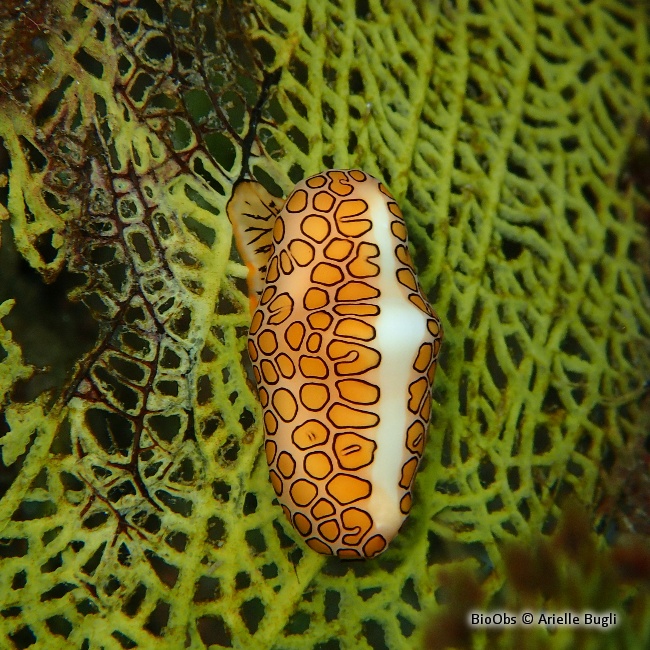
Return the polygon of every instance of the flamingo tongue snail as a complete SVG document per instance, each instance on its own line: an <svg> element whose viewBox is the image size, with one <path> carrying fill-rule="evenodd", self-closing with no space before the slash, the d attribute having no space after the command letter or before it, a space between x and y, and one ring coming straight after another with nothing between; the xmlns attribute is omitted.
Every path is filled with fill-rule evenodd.
<svg viewBox="0 0 650 650"><path fill-rule="evenodd" d="M229 211L241 213L233 222L238 249L253 274L249 278L252 307L256 307L251 322L248 345L263 409L265 448L272 485L288 519L313 550L347 559L372 558L385 550L411 509L414 478L422 456L431 412L431 392L442 335L441 324L419 286L408 250L406 228L399 207L385 187L373 177L359 170L329 170L304 180L296 186L272 224L264 230L260 215L240 204ZM261 203L274 201L269 194Z"/></svg>

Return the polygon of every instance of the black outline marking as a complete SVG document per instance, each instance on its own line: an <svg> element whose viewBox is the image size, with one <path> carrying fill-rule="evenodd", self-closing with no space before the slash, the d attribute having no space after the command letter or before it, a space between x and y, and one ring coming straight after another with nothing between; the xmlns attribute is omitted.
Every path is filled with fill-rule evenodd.
<svg viewBox="0 0 650 650"><path fill-rule="evenodd" d="M337 323L333 331L334 335L344 338L367 342L373 341L377 336L376 330L374 326L359 318L349 317L342 317ZM372 331L372 336L369 338L359 336L355 336L351 334L345 334L338 331L340 327L344 327L347 321L352 321L355 325L360 324L363 330L365 328L370 328Z"/></svg>
<svg viewBox="0 0 650 650"><path fill-rule="evenodd" d="M269 313L269 317L267 321L269 325L281 325L290 317L293 312L294 302L293 304L293 299L285 290L274 298L266 309ZM289 305L284 304L274 308L273 304L285 298L285 295L289 300Z"/></svg>
<svg viewBox="0 0 650 650"><path fill-rule="evenodd" d="M369 429L378 426L380 419L378 415L372 411L365 411L361 409L356 409L339 402L334 402L327 411L327 417L334 427L338 429ZM349 411L353 411L356 413L360 413L373 416L377 420L373 424L365 425L354 425L346 423L342 425L338 425L331 417L331 413L336 407L340 407Z"/></svg>
<svg viewBox="0 0 650 650"><path fill-rule="evenodd" d="M406 438L405 445L409 452L421 457L424 450L424 446L426 441L426 433L427 435L426 427L422 421L418 418L413 421L406 431ZM417 424L422 428L422 432L415 437L414 439L409 441L410 432ZM419 444L416 444L417 439L421 441ZM417 450L421 447L421 451Z"/></svg>
<svg viewBox="0 0 650 650"><path fill-rule="evenodd" d="M275 414L272 408L268 409L264 409L263 420L266 435L272 436L276 435L278 428L279 424L278 419ZM266 422L266 418L267 414L271 416L275 421L275 429L272 433L268 428Z"/></svg>
<svg viewBox="0 0 650 650"><path fill-rule="evenodd" d="M409 399L407 403L407 407L410 412L417 415L421 408L426 394L427 390L430 390L430 387L426 377L422 376L409 384L408 389ZM414 391L415 390L414 385L421 385L421 381L422 382L427 385L421 396L414 409L411 404L414 400L415 396Z"/></svg>
<svg viewBox="0 0 650 650"><path fill-rule="evenodd" d="M297 351L300 349L304 340L306 332L306 329L302 322L298 321L295 321L286 327L285 331L284 338L287 344L292 350ZM289 340L288 336L289 332L293 327L302 328L302 332L300 338L300 342L296 348Z"/></svg>
<svg viewBox="0 0 650 650"><path fill-rule="evenodd" d="M298 411L299 406L293 395L289 389L282 387L275 389L272 396L271 401L272 407L277 415L282 421L287 423L292 422L295 418ZM285 419L277 407L275 403L275 399L280 391L286 392L292 398L295 405L295 411L293 415L290 419Z"/></svg>
<svg viewBox="0 0 650 650"><path fill-rule="evenodd" d="M339 377L360 376L371 370L380 366L382 358L381 353L377 350L371 347L341 339L333 339L328 344L326 350L327 357L334 363L334 374ZM359 349L371 351L378 359L376 363L365 368L361 371L343 372L340 367L344 365L356 364L360 357ZM334 356L331 351L331 347L338 344L345 346L349 351L342 355L338 356Z"/></svg>
<svg viewBox="0 0 650 650"><path fill-rule="evenodd" d="M307 317L307 320L311 329L326 332L330 327L334 319L328 310L321 309L312 313ZM313 324L312 320L316 321L317 318L321 318L325 316L329 319L326 326L318 326Z"/></svg>
<svg viewBox="0 0 650 650"><path fill-rule="evenodd" d="M299 507L308 507L314 500L318 494L318 486L312 482L304 478L300 478L293 482L291 486L288 491L291 499L294 504ZM298 484L303 482L311 485L314 489L314 496L308 501L304 503L298 503L298 502L293 495L293 490Z"/></svg>
<svg viewBox="0 0 650 650"><path fill-rule="evenodd" d="M279 260L277 255L273 255L269 261L267 271L265 277L265 287L270 283L276 283L280 276L279 269ZM276 276L274 279L270 279L272 273Z"/></svg>
<svg viewBox="0 0 650 650"><path fill-rule="evenodd" d="M408 515L410 512L412 508L413 503L412 494L410 491L407 491L400 500L400 512L404 515ZM408 497L410 501L409 503L409 507L406 511L403 506L403 503Z"/></svg>
<svg viewBox="0 0 650 650"><path fill-rule="evenodd" d="M322 309L328 305L330 300L329 295L327 291L319 287L310 287L304 295L303 300L303 308L308 311L313 311L317 309ZM311 307L307 306L307 296L313 292L321 292L325 294L326 300L325 304L321 305L317 307Z"/></svg>
<svg viewBox="0 0 650 650"><path fill-rule="evenodd" d="M382 552L387 548L388 542L384 536L379 534L376 534L369 538L364 545L362 550L364 555L369 558L374 557ZM370 544L370 543L377 538L381 539L383 542L383 546L378 550L371 555L365 550Z"/></svg>
<svg viewBox="0 0 650 650"><path fill-rule="evenodd" d="M366 183L370 177L366 173L361 170L357 169L352 169L347 171L347 176L353 181L360 184ZM362 179L358 179L353 176L353 173L361 174L363 177Z"/></svg>
<svg viewBox="0 0 650 650"><path fill-rule="evenodd" d="M260 332L256 336L256 340L255 344L260 352L265 356L269 356L273 354L277 351L278 347L278 342L277 337L274 330L266 328ZM269 353L261 347L260 339L263 335L267 333L271 335L275 343L275 347Z"/></svg>
<svg viewBox="0 0 650 650"><path fill-rule="evenodd" d="M393 220L390 225L391 233L395 237L400 241L404 242L408 242L408 233L405 225L403 221ZM404 238L403 238L395 232L394 227L396 225L400 226L404 231Z"/></svg>
<svg viewBox="0 0 650 650"><path fill-rule="evenodd" d="M351 195L354 191L354 185L350 181L348 175L342 170L327 170L326 175L329 179L328 188L332 193L338 197L346 197ZM350 187L350 191L344 194L339 193L332 188L332 184L339 184L345 187ZM333 174L342 174L342 179L333 178Z"/></svg>
<svg viewBox="0 0 650 650"><path fill-rule="evenodd" d="M318 188L312 199L312 206L314 210L320 213L330 213L336 204L338 196L333 196L329 190L325 189ZM330 207L326 210L316 207L316 201L318 197L323 194L332 200Z"/></svg>
<svg viewBox="0 0 650 650"><path fill-rule="evenodd" d="M355 239L362 236L371 231L373 226L368 203L364 199L358 198L348 198L340 201L334 214L334 222L339 233L344 237ZM356 202L362 203L365 207L358 212L343 216L338 216L345 203ZM343 231L348 224L358 227L365 228L356 234L349 234ZM366 222L367 226L361 224L361 222Z"/></svg>
<svg viewBox="0 0 650 650"><path fill-rule="evenodd" d="M408 298L410 302L420 310L420 311L430 317L432 311L430 307L427 302L419 292L419 285L418 287L418 293L413 293L409 294ZM419 299L423 303L424 307L416 302L414 299Z"/></svg>
<svg viewBox="0 0 650 650"><path fill-rule="evenodd" d="M277 453L277 444L272 440L267 440L264 445L265 449L265 455L267 459L267 463L270 467L274 463ZM271 444L273 447L273 453L271 458L269 460L269 454L267 450Z"/></svg>
<svg viewBox="0 0 650 650"><path fill-rule="evenodd" d="M292 257L286 250L282 250L279 255L280 259L280 268L285 276L289 275L293 272L295 267L293 262ZM285 260L287 262L287 266L290 266L289 270L286 269L284 264Z"/></svg>
<svg viewBox="0 0 650 650"><path fill-rule="evenodd" d="M304 384L300 387L299 392L300 404L306 409L313 412L320 412L331 399L329 388L326 384L322 383L313 382L309 382ZM315 388L320 389L324 388L327 396L324 402L320 406L313 408L307 405L303 397L303 391Z"/></svg>
<svg viewBox="0 0 650 650"><path fill-rule="evenodd" d="M345 278L344 274L340 267L334 264L327 262L320 262L315 265L311 271L310 276L310 283L330 287L331 287L342 282ZM340 279L329 282L314 279L314 276L320 268L321 270L325 267L329 267L324 273L328 274L330 268L333 269L340 274Z"/></svg>
<svg viewBox="0 0 650 650"><path fill-rule="evenodd" d="M323 255L326 259L331 260L335 262L342 262L349 257L354 249L354 244L349 238L345 237L333 237L323 249ZM350 247L348 251L344 256L339 258L331 256L327 254L327 250L332 244L342 242L350 244Z"/></svg>
<svg viewBox="0 0 650 650"><path fill-rule="evenodd" d="M326 185L328 181L326 176L322 173L318 173L304 180L305 184L309 189L314 190L320 189ZM321 179L323 182L322 184L316 187L309 185L309 182L317 178Z"/></svg>
<svg viewBox="0 0 650 650"><path fill-rule="evenodd" d="M309 538L306 542L314 552L317 552L323 554L333 555L333 551L332 550L326 543L322 541L322 539L315 537ZM309 543L310 542L315 542L327 548L329 552L330 553L325 553L321 550L314 549Z"/></svg>
<svg viewBox="0 0 650 650"><path fill-rule="evenodd" d="M304 354L299 357L298 362L298 367L301 373L305 378L314 379L326 379L329 375L329 370L326 364L321 357L313 355L304 355ZM325 371L324 375L307 374L302 366L303 360L306 362L316 361L321 363Z"/></svg>
<svg viewBox="0 0 650 650"><path fill-rule="evenodd" d="M343 303L374 300L381 296L380 290L365 282L358 280L350 280L337 289L335 296L335 302L339 303L339 302ZM361 297L345 299L340 298L341 292L348 289L353 292L357 292L356 286L350 286L352 285L363 285L377 294L375 295L361 296Z"/></svg>
<svg viewBox="0 0 650 650"><path fill-rule="evenodd" d="M291 436L291 440L294 446L302 451L326 444L329 440L331 432L328 426L319 421L312 418L305 421L301 424L296 426L293 430ZM310 423L314 423L325 430L326 434L324 440L321 442L317 442L304 446L295 441L296 432ZM309 433L301 434L301 436L309 437Z"/></svg>
<svg viewBox="0 0 650 650"><path fill-rule="evenodd" d="M281 352L275 356L275 362L280 372L280 375L286 379L291 379L295 376L296 372L295 364L289 355L283 352ZM279 360L280 357L286 357L291 365L292 369L291 374L288 375L283 372L281 364Z"/></svg>
<svg viewBox="0 0 650 650"><path fill-rule="evenodd" d="M297 238L293 238L288 244L286 248L297 266L303 268L307 266L313 262L315 255L315 249L313 245L303 239ZM296 258L296 254L291 250L292 245L298 244L297 243L303 244L311 249L311 258L308 262L304 263L299 262Z"/></svg>
<svg viewBox="0 0 650 650"><path fill-rule="evenodd" d="M249 337L247 344L247 349L249 357L252 363L256 363L260 355L259 350L255 342Z"/></svg>
<svg viewBox="0 0 650 650"><path fill-rule="evenodd" d="M312 478L316 480L323 480L329 476L334 470L334 465L329 455L325 452L321 450L314 450L306 454L303 460L303 468L306 474ZM327 473L321 476L317 476L307 470L307 462L309 458L315 456L324 456L327 460L329 464L330 469Z"/></svg>
<svg viewBox="0 0 650 650"><path fill-rule="evenodd" d="M308 206L309 202L309 192L302 188L297 188L288 197L283 209L292 214L297 214L305 211ZM290 201L296 197L300 193L305 194L305 199L303 207L295 210L290 208L289 205Z"/></svg>
<svg viewBox="0 0 650 650"><path fill-rule="evenodd" d="M338 503L345 506L358 501L361 501L370 497L372 493L372 485L370 481L351 474L343 473L338 473L331 479L327 483L325 487L326 492ZM369 490L367 494L361 497L358 497L349 501L340 501L330 490L330 484L340 477L343 477L353 479L354 482L363 482L369 486Z"/></svg>
<svg viewBox="0 0 650 650"><path fill-rule="evenodd" d="M318 520L323 519L327 517L330 517L336 514L336 507L329 500L324 498L320 498L311 508L310 512L314 519L318 521ZM314 511L318 506L322 501L331 506L332 512L321 516L317 516Z"/></svg>
<svg viewBox="0 0 650 650"><path fill-rule="evenodd" d="M269 314L267 321L269 325L280 325L286 321L291 315L294 309L294 302L288 292L283 292L275 297L272 302L268 305L267 310ZM273 304L285 297L289 299L289 305L282 305L278 307L274 307ZM281 318L281 321L276 319Z"/></svg>
<svg viewBox="0 0 650 650"><path fill-rule="evenodd" d="M435 318L436 317L432 317L428 319L427 324L427 328L429 332L432 336L438 340L442 339L442 327L440 322L439 319ZM431 322L435 322L437 324L438 328L438 333L436 334L433 333L430 328L430 324Z"/></svg>
<svg viewBox="0 0 650 650"><path fill-rule="evenodd" d="M272 361L266 358L261 360L260 365L260 371L261 375L264 380L262 383L270 386L274 386L279 382L280 376ZM275 375L275 379L273 380L268 379L267 374L265 370L269 365Z"/></svg>
<svg viewBox="0 0 650 650"><path fill-rule="evenodd" d="M317 332L312 332L307 339L306 345L307 349L310 353L314 354L320 351L322 344L322 338L323 338L321 334ZM315 347L311 341L318 341L318 343Z"/></svg>
<svg viewBox="0 0 650 650"><path fill-rule="evenodd" d="M264 311L258 308L253 315L251 319L251 324L249 328L249 337L257 334L264 323L265 317ZM256 326L255 322L259 317L259 322Z"/></svg>
<svg viewBox="0 0 650 650"><path fill-rule="evenodd" d="M340 468L347 471L355 471L368 466L374 462L374 456L378 446L375 441L352 431L345 431L334 435L332 446L332 451L336 460ZM341 459L342 456L358 453L362 448L361 444L352 445L348 444L346 445L346 449L348 449L352 446L357 446L358 448L346 454L336 448L337 440L343 436L348 436L351 435L360 438L366 442L370 442L373 446L370 455L370 459L367 463L347 467L342 464Z"/></svg>
<svg viewBox="0 0 650 650"><path fill-rule="evenodd" d="M346 266L349 275L355 278L366 278L377 277L380 273L381 270L378 264L368 261L380 257L380 252L379 248L376 244L367 242L360 242L355 256ZM358 260L373 267L376 271L372 274L360 275L354 273L350 267L358 261ZM372 247L376 253L372 255L362 255L361 251L362 247Z"/></svg>
<svg viewBox="0 0 650 650"><path fill-rule="evenodd" d="M374 521L370 513L362 509L354 507L351 507L344 510L340 513L339 517L345 531L358 531L356 532L350 532L342 537L342 543L354 546L358 546L362 543L363 539L372 529L374 525ZM368 517L370 524L368 528L365 531L362 526L357 525L353 526L347 526L344 520L345 515L352 511L359 512ZM348 539L352 537L357 539Z"/></svg>
<svg viewBox="0 0 650 650"><path fill-rule="evenodd" d="M270 286L265 286L265 287L260 298L260 305L265 305L274 298L274 297L277 292L277 287L276 287L272 285ZM265 299L263 299L264 294L270 290L272 294Z"/></svg>
<svg viewBox="0 0 650 650"><path fill-rule="evenodd" d="M360 404L369 405L376 404L379 400L381 395L381 391L379 387L375 384L364 380L351 377L346 377L348 378L338 380L334 383L341 399L353 404ZM339 385L339 384L349 382L360 383L365 385L371 387L377 391L377 397L374 401L370 402L357 402L343 396L343 394Z"/></svg>
<svg viewBox="0 0 650 650"><path fill-rule="evenodd" d="M400 480L398 486L406 490L409 490L413 484L417 473L420 460L417 456L411 456L403 465L401 471ZM407 466L413 463L415 461L415 466L411 474L410 482L405 483L405 470Z"/></svg>
<svg viewBox="0 0 650 650"><path fill-rule="evenodd" d="M397 280L401 285L405 287L410 291L414 292L418 291L418 283L414 273L407 265L401 268L396 270L395 275ZM413 281L414 286L411 286L401 279L400 274L405 274L405 273L409 275L409 279Z"/></svg>
<svg viewBox="0 0 650 650"><path fill-rule="evenodd" d="M432 412L432 405L431 384L429 384L425 396L424 402L421 407L419 413L420 417L428 423L430 420ZM425 417L424 411L428 409L428 413Z"/></svg>
<svg viewBox="0 0 650 650"><path fill-rule="evenodd" d="M260 386L258 390L258 393L260 398L260 402L265 409L268 406L269 400L269 394L267 390L262 386Z"/></svg>
<svg viewBox="0 0 650 650"><path fill-rule="evenodd" d="M309 214L302 219L300 225L300 230L305 236L314 241L320 245L330 236L331 230L331 225L329 221L323 216L318 214ZM321 219L326 223L327 227L327 231L324 237L320 240L313 236L307 233L304 229L306 222L313 217Z"/></svg>
<svg viewBox="0 0 650 650"><path fill-rule="evenodd" d="M327 520L320 523L317 527L319 534L326 540L331 543L335 543L339 539L341 535L341 527L338 522L337 518L331 518ZM327 525L333 523L336 525L337 533L335 537L331 538L325 535L322 531L322 527Z"/></svg>
<svg viewBox="0 0 650 650"><path fill-rule="evenodd" d="M429 341L422 343L418 349L418 351L412 367L416 372L422 373L426 372L433 358L433 344ZM425 367L420 368L416 365L421 354L423 354L425 349L428 349L428 357L424 366Z"/></svg>
<svg viewBox="0 0 650 650"><path fill-rule="evenodd" d="M403 265L412 269L413 269L412 264L408 250L407 246L404 244L398 244L394 249L394 255L397 260ZM404 260L400 256L400 252L402 252L404 256Z"/></svg>
<svg viewBox="0 0 650 650"><path fill-rule="evenodd" d="M297 466L296 460L294 458L289 452L285 451L281 451L279 455L275 464L276 467L284 479L291 479L295 475ZM291 473L285 474L280 467L280 463L281 459L287 457L289 458L292 464L292 468Z"/></svg>
<svg viewBox="0 0 650 650"><path fill-rule="evenodd" d="M366 303L355 303L351 302L338 305L334 305L333 310L336 314L343 317L350 316L359 318L377 316L381 313L381 308L377 305ZM350 311L346 312L345 310L352 310L356 308L367 308L373 312L371 313L361 313Z"/></svg>
<svg viewBox="0 0 650 650"><path fill-rule="evenodd" d="M294 514L292 524L297 531L304 537L306 537L311 534L313 527L311 520L306 516L302 513L299 512ZM304 533L296 522L297 517L302 517L308 525L308 529Z"/></svg>
<svg viewBox="0 0 650 650"><path fill-rule="evenodd" d="M281 215L278 215L275 220L273 226L273 240L276 244L280 244L284 237L286 230L285 222ZM277 229L280 224L282 232L280 237L276 239L276 227Z"/></svg>
<svg viewBox="0 0 650 650"><path fill-rule="evenodd" d="M393 200L387 202L386 205L391 214L397 219L404 221L403 214L398 204L394 201L393 197L389 197ZM393 209L393 205L399 211L398 215Z"/></svg>
<svg viewBox="0 0 650 650"><path fill-rule="evenodd" d="M282 479L278 473L271 469L269 473L272 486L277 496L281 496L284 491L284 483ZM277 477L279 484L279 492L276 488L273 481L273 476Z"/></svg>

